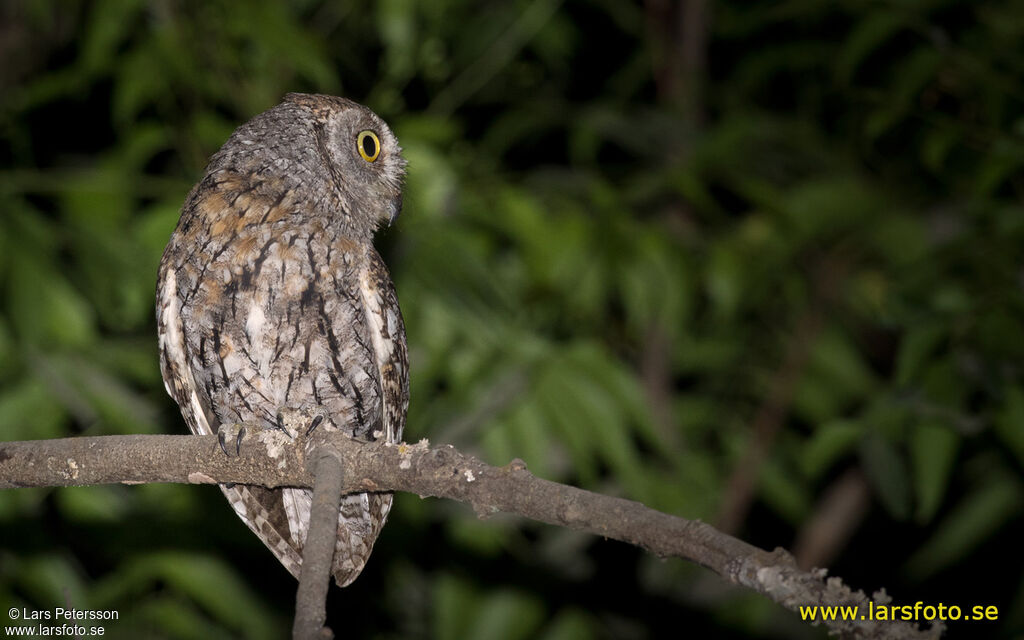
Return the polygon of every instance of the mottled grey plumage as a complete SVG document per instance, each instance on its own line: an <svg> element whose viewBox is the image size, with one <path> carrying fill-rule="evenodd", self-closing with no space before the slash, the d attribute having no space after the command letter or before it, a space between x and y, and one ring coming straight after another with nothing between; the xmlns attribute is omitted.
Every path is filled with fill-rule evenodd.
<svg viewBox="0 0 1024 640"><path fill-rule="evenodd" d="M162 371L167 390L179 405L192 433L216 433L222 424L245 423L276 429L279 413L289 423L321 415L325 417L318 429L338 429L358 439L397 441L401 438L408 401L408 372L404 326L388 271L371 243L374 230L398 216L405 163L396 139L385 123L362 105L332 96L288 94L282 103L239 127L209 163L205 175L188 196L159 268L157 309ZM237 485L221 487L237 514L297 577L309 518L311 491ZM350 583L362 569L391 506L391 494L360 494L342 498L333 575L340 586Z"/></svg>

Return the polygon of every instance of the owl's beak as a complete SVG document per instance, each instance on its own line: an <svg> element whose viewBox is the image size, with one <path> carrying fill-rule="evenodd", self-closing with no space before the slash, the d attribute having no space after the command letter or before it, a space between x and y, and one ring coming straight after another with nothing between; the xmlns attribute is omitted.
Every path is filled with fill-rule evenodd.
<svg viewBox="0 0 1024 640"><path fill-rule="evenodd" d="M401 212L403 200L402 194L400 192L391 202L390 210L391 209L388 225L389 227L394 224Z"/></svg>

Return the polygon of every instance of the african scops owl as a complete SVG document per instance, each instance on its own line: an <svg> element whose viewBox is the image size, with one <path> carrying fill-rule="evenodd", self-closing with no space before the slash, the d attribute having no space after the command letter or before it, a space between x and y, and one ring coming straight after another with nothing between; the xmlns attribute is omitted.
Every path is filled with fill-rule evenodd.
<svg viewBox="0 0 1024 640"><path fill-rule="evenodd" d="M342 431L356 439L398 441L402 434L408 402L407 348L403 322L390 275L371 242L377 227L393 222L401 209L404 162L395 136L380 118L358 103L332 96L288 94L282 103L240 126L211 159L204 176L186 198L178 224L163 255L158 277L157 308L162 376L193 434L211 434L238 424L296 432L298 427L282 424L299 416L317 421L316 428ZM236 485L220 487L237 514L297 578L312 504L310 490ZM351 583L362 570L392 504L392 494L362 493L341 497L333 574L340 587Z"/></svg>

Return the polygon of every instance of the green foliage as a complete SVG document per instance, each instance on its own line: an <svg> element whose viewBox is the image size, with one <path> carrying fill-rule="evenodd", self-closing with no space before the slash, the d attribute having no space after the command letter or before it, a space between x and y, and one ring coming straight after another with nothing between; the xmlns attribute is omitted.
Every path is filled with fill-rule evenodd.
<svg viewBox="0 0 1024 640"><path fill-rule="evenodd" d="M869 590L885 585L898 603L998 604L1006 618L976 633L1011 636L1024 598L1013 529L1021 526L1024 455L1024 299L1020 269L1024 235L1024 4L1018 1L710 3L706 56L679 94L665 83L684 48L657 3L601 1L275 2L97 0L89 3L15 2L3 6L5 68L0 74L0 423L8 439L184 430L158 376L153 305L156 266L186 192L233 127L295 90L342 94L370 105L394 126L410 163L403 217L377 239L396 281L411 341L412 397L407 438L453 443L500 465L518 456L539 476L645 502L666 511L715 523L737 496L737 474L752 476L752 504L740 513L739 535L765 548L793 545L847 469L861 470L872 507L829 561L832 571ZM331 623L358 611L347 634L358 636L530 638L663 637L685 628L766 637L815 633L757 598L707 588L702 574L681 562L658 564L620 546L505 518L477 523L465 509L401 496L364 576L340 596ZM123 619L107 632L126 637L279 637L288 631L294 584L215 494L191 487L101 488L0 493L0 603L40 609L64 604L119 609Z"/></svg>

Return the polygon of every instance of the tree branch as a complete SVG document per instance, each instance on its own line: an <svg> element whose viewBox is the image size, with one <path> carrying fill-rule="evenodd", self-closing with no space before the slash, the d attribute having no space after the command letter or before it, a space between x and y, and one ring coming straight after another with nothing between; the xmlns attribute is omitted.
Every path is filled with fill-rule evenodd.
<svg viewBox="0 0 1024 640"><path fill-rule="evenodd" d="M302 562L296 599L296 615L293 627L293 640L330 640L334 634L325 627L326 615L326 598L328 593L330 576L338 535L338 512L342 493L343 467L339 458L329 447L323 447L314 467L315 477L308 529L302 552Z"/></svg>
<svg viewBox="0 0 1024 640"><path fill-rule="evenodd" d="M305 461L330 450L338 456L344 469L342 493L365 491L407 491L423 496L443 497L469 503L481 519L501 511L637 545L661 557L682 557L708 568L729 582L755 590L792 611L806 605L859 605L863 614L871 600L861 591L853 592L836 577L826 579L824 570L799 571L791 555L781 548L770 553L722 533L707 524L661 513L634 501L606 496L534 477L518 459L503 467L492 467L449 446L429 447L425 440L417 444L360 443L338 433L321 433L305 446L296 446L279 430L261 430L247 438L239 456L229 458L220 451L216 436L131 435L0 443L0 488L155 482L256 484L271 487L313 487L314 481ZM826 622L832 631L848 638L935 638L942 634L941 624L924 631L906 622L867 620ZM886 606L889 598L882 591L874 597L875 608Z"/></svg>

